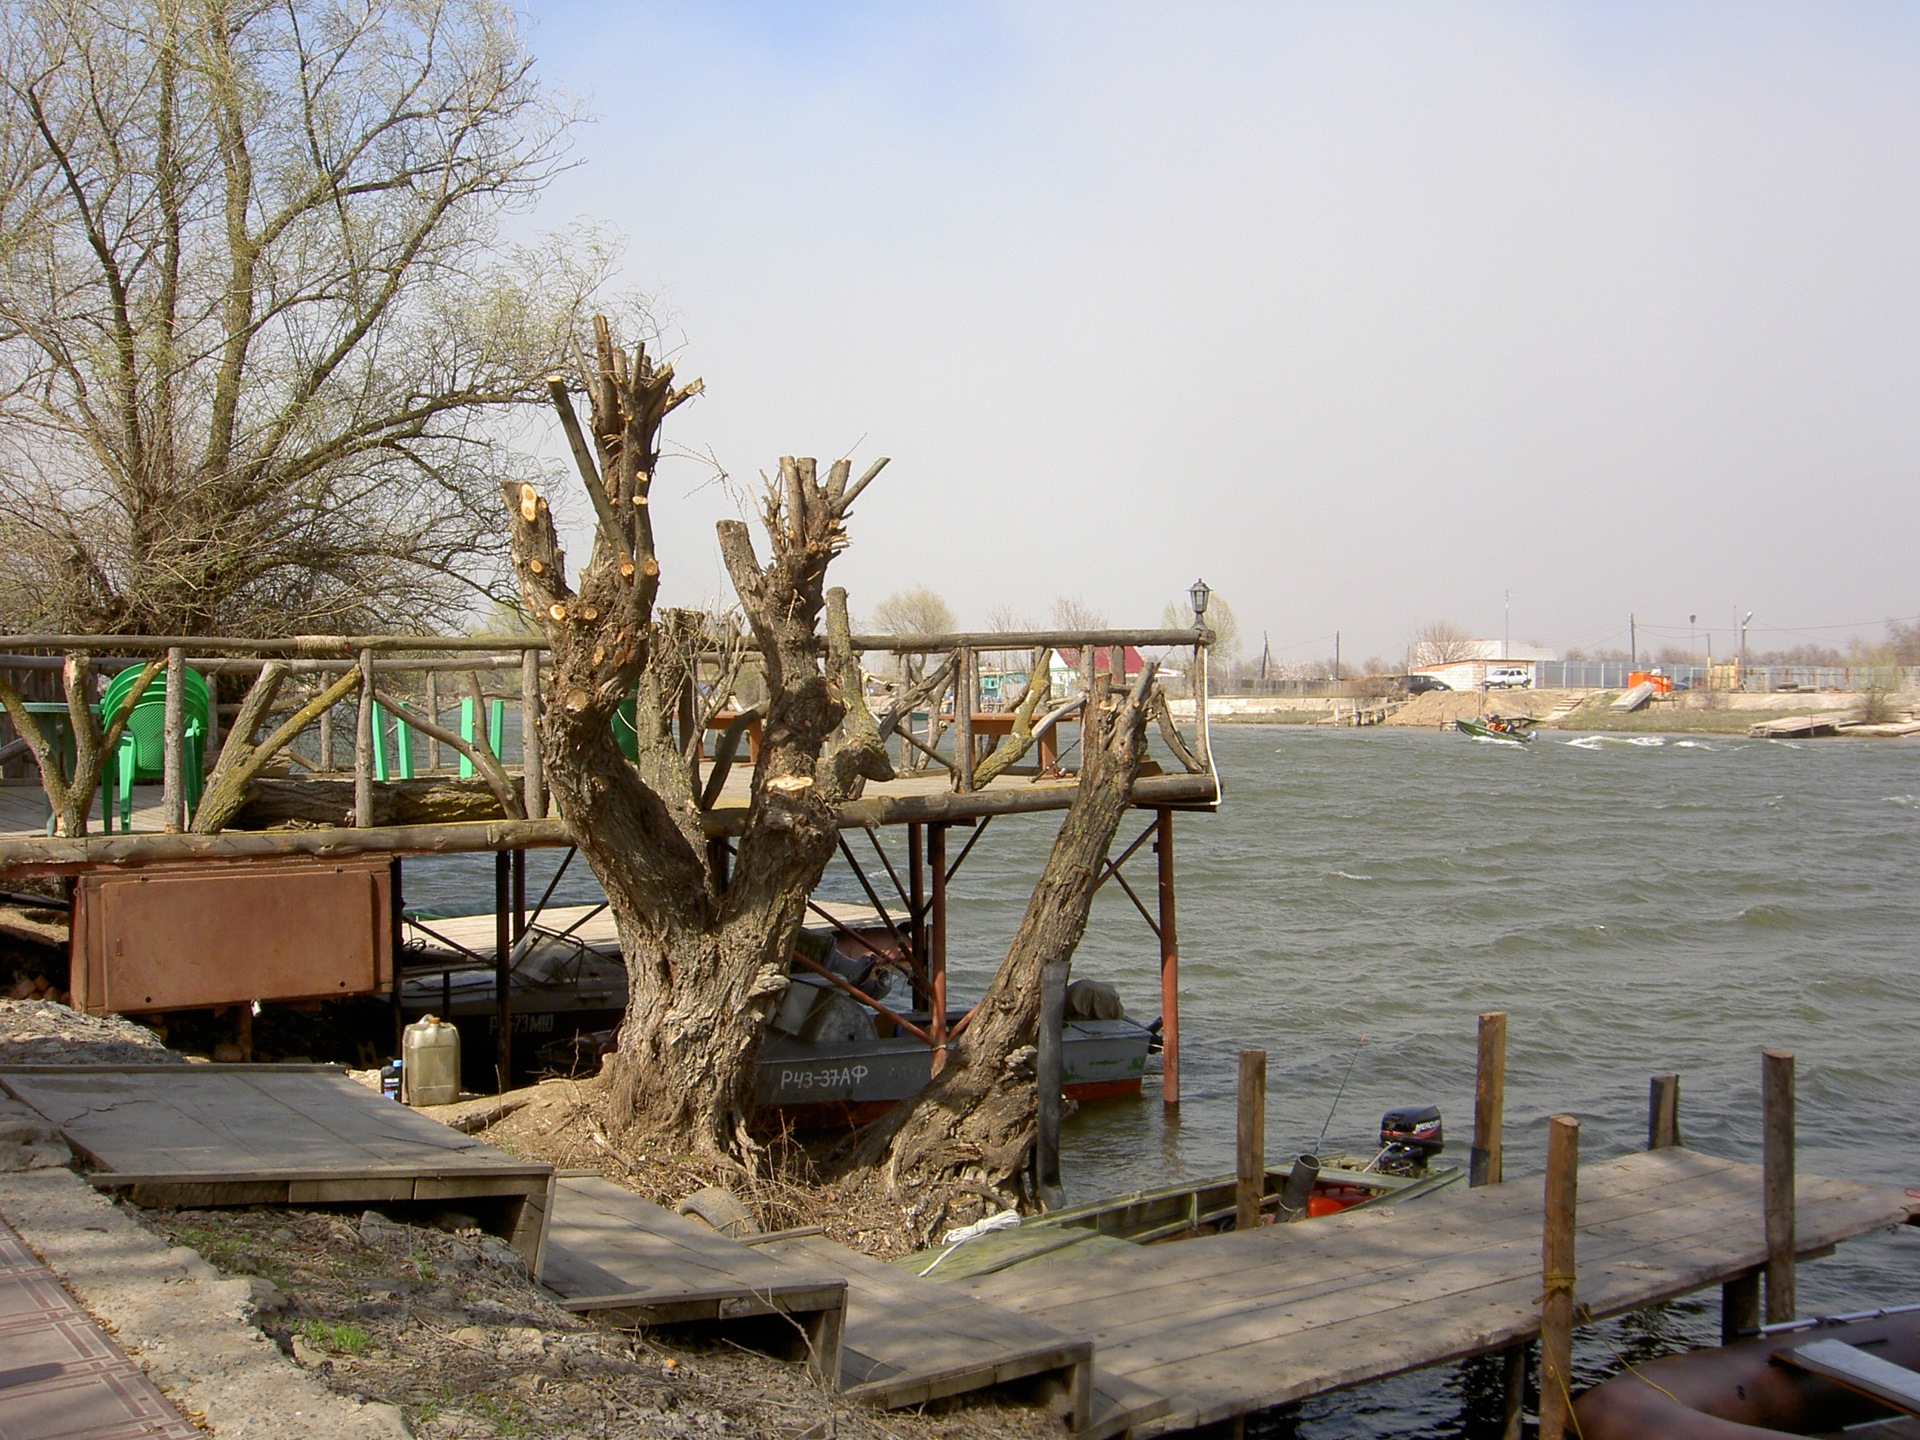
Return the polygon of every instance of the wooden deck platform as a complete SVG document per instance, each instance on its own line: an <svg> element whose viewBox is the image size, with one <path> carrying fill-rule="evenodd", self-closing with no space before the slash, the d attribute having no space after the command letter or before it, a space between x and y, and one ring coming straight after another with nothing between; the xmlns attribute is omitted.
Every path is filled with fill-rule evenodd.
<svg viewBox="0 0 1920 1440"><path fill-rule="evenodd" d="M421 948L405 958L409 970L431 969L444 965L459 967L494 963L497 941L496 917L491 912L403 921L405 942ZM586 949L613 960L621 955L616 925L610 909L603 905L550 906L539 912L537 924L542 933L565 934ZM883 923L880 913L869 905L815 900L811 903L848 927L877 927ZM803 927L828 924L811 908L801 922Z"/></svg>
<svg viewBox="0 0 1920 1440"><path fill-rule="evenodd" d="M888 1408L902 1408L1010 1382L1052 1380L1058 1385L1059 1411L1077 1433L1088 1433L1094 1412L1091 1341L1073 1338L1041 1322L908 1273L818 1235L770 1240L760 1250L794 1264L847 1278L847 1298L840 1385L846 1396Z"/></svg>
<svg viewBox="0 0 1920 1440"><path fill-rule="evenodd" d="M0 786L0 873L68 873L98 866L209 856L451 853L570 845L573 838L564 820L482 820L460 823L359 828L344 825L273 831L222 831L219 835L159 835L158 793L136 788L133 834L50 837L45 834L46 803L37 786ZM906 823L963 822L991 816L1065 810L1072 802L1078 780L1004 775L971 794L956 793L944 771L870 783L861 798L836 807L841 828L862 828ZM1131 794L1135 806L1210 807L1218 798L1216 779L1208 774L1161 773L1140 776ZM748 775L736 772L705 819L705 830L715 838L737 835L746 825Z"/></svg>
<svg viewBox="0 0 1920 1440"><path fill-rule="evenodd" d="M570 1174L559 1176L539 1278L569 1310L597 1314L621 1323L645 1325L785 1316L795 1321L809 1364L830 1383L839 1383L847 1282L843 1276L804 1257L794 1262L742 1245L600 1177Z"/></svg>
<svg viewBox="0 0 1920 1440"><path fill-rule="evenodd" d="M1098 1369L1168 1398L1167 1413L1132 1429L1140 1438L1227 1420L1273 1406L1494 1350L1538 1336L1543 1193L1537 1178L1437 1198L1403 1210L1373 1211L1016 1269L955 1283L963 1290L1095 1342ZM1756 1270L1766 1258L1760 1167L1668 1148L1585 1166L1579 1176L1577 1298L1584 1319L1606 1318L1735 1279ZM1803 1176L1797 1184L1797 1247L1803 1255L1820 1254L1843 1240L1910 1220L1920 1204L1897 1189Z"/></svg>
<svg viewBox="0 0 1920 1440"><path fill-rule="evenodd" d="M100 1189L126 1190L135 1203L214 1207L257 1204L434 1202L465 1211L518 1249L533 1269L540 1264L553 1173L550 1166L520 1161L371 1091L331 1065L141 1065L0 1067L0 1088L37 1111L94 1167L88 1178Z"/></svg>

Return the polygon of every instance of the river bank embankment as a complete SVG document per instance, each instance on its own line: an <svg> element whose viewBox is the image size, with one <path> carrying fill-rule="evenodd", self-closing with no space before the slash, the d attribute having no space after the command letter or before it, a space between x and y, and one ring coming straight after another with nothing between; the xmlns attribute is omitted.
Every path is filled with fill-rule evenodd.
<svg viewBox="0 0 1920 1440"><path fill-rule="evenodd" d="M1511 689L1492 691L1437 691L1413 697L1320 696L1221 696L1208 700L1208 717L1211 724L1378 725L1387 727L1449 729L1456 720L1494 714L1529 717L1542 727L1605 733L1746 734L1757 723L1800 717L1817 717L1842 722L1868 717L1912 720L1920 710L1920 693L1872 696L1862 692L1839 691L1752 693L1702 690L1657 696L1639 711L1623 714L1611 710L1619 692L1575 689ZM1176 719L1190 723L1195 712L1192 700L1170 702Z"/></svg>

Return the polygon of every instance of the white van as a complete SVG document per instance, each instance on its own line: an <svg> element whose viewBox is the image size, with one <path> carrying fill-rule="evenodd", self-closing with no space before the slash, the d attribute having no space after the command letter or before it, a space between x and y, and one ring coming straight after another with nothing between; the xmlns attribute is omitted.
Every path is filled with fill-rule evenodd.
<svg viewBox="0 0 1920 1440"><path fill-rule="evenodd" d="M1521 688L1531 688L1533 683L1533 672L1531 666L1502 666L1489 668L1485 682L1488 689Z"/></svg>

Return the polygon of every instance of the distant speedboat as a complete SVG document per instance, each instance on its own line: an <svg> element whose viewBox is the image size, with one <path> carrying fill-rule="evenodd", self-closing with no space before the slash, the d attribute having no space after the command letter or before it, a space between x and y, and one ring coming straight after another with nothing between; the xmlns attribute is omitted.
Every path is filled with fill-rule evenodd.
<svg viewBox="0 0 1920 1440"><path fill-rule="evenodd" d="M1532 719L1525 717L1508 718L1495 716L1484 720L1467 718L1456 719L1455 724L1458 731L1478 739L1524 743L1530 743L1535 737Z"/></svg>

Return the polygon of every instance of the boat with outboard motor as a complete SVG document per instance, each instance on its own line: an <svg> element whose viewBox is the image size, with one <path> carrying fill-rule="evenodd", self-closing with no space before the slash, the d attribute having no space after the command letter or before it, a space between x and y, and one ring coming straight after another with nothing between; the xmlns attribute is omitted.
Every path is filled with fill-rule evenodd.
<svg viewBox="0 0 1920 1440"><path fill-rule="evenodd" d="M1227 1175L1125 1194L1028 1217L1005 1212L977 1226L950 1233L945 1241L894 1262L904 1268L949 1279L987 1274L1035 1262L1189 1238L1235 1228L1238 1178ZM1261 1225L1307 1220L1363 1207L1390 1205L1423 1198L1464 1182L1462 1167L1434 1163L1444 1149L1443 1122L1437 1106L1412 1106L1387 1112L1382 1118L1379 1150L1369 1157L1303 1154L1287 1166L1266 1166L1259 1205Z"/></svg>
<svg viewBox="0 0 1920 1440"><path fill-rule="evenodd" d="M1524 744L1529 743L1535 738L1532 718L1492 716L1481 719L1461 717L1454 722L1458 731L1477 739Z"/></svg>

